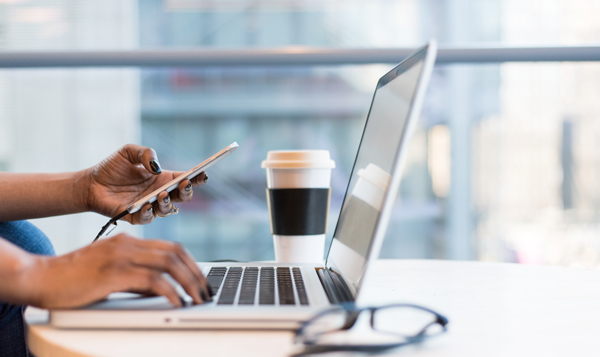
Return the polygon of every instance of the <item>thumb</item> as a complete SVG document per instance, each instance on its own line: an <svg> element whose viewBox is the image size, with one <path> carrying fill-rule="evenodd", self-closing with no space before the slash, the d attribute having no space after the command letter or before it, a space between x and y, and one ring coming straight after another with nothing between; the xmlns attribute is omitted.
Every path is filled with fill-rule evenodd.
<svg viewBox="0 0 600 357"><path fill-rule="evenodd" d="M158 161L156 152L153 149L133 144L129 144L124 146L122 150L122 154L133 164L140 164L144 166L146 170L156 175L161 173L162 170Z"/></svg>

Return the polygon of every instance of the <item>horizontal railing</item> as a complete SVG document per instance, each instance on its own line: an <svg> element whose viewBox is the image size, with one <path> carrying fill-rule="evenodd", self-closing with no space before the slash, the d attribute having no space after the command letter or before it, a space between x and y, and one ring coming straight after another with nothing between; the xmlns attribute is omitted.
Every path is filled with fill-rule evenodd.
<svg viewBox="0 0 600 357"><path fill-rule="evenodd" d="M397 63L415 49L336 49L292 47L270 49L223 49L153 50L110 51L20 52L10 51L0 52L0 68L89 67L172 67L195 66L294 66L341 65L384 63ZM449 64L456 63L544 62L549 61L600 61L600 46L557 46L553 47L501 47L439 48L437 63Z"/></svg>

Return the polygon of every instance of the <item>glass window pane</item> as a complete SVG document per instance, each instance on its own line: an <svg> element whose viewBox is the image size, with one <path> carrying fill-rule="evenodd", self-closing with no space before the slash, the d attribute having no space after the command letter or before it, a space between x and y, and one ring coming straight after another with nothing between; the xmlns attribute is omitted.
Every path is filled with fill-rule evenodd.
<svg viewBox="0 0 600 357"><path fill-rule="evenodd" d="M240 151L210 170L210 184L196 191L192 203L181 204L181 213L142 228L121 224L117 231L182 241L200 261L227 258L245 260L274 258L265 198L266 179L259 163L270 149L322 148L330 150L337 166L333 173L329 235L333 230L376 80L393 64L360 66L121 69L33 69L0 71L0 170L25 172L78 170L93 165L128 141L154 147L164 168L185 170L234 140L241 143ZM548 264L596 268L600 264L598 167L598 132L600 63L507 63L498 65L441 65L436 68L426 100L420 127L413 140L401 188L381 256L387 258L449 258ZM334 1L258 1L251 7L243 0L209 2L200 0L54 1L33 0L0 2L0 49L4 51L168 49L249 48L300 46L363 48L414 47L435 36L442 46L475 45L542 45L596 43L600 40L597 1L476 1L402 0ZM59 254L88 243L105 221L93 213L35 221L52 239Z"/></svg>

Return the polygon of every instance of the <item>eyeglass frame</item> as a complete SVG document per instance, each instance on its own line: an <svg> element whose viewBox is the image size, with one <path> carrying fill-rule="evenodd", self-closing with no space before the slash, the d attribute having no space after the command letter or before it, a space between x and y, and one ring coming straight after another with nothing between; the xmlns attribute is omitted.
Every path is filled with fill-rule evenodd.
<svg viewBox="0 0 600 357"><path fill-rule="evenodd" d="M323 311L307 320L303 321L298 329L296 329L294 338L295 342L302 342L307 350L293 356L301 356L305 354L321 353L325 352L340 351L376 352L411 344L417 343L428 337L436 336L434 335L424 335L429 327L435 324L439 324L442 328L439 334L447 331L448 318L428 308L419 305L411 304L391 304L380 306L372 306L360 308L356 308L355 303L344 303L334 308ZM330 333L341 331L350 330L355 324L360 314L366 311L370 311L370 325L371 329L378 332L394 334L406 338L406 341L394 343L366 345L318 344L315 339L309 340L301 340L304 335L304 331L311 323L328 314L338 311L340 308L347 313L346 320L341 328L316 334L314 337L318 337ZM413 308L428 312L434 315L436 319L423 327L419 332L411 336L407 336L387 331L382 331L375 329L374 322L375 311L395 307L402 307Z"/></svg>

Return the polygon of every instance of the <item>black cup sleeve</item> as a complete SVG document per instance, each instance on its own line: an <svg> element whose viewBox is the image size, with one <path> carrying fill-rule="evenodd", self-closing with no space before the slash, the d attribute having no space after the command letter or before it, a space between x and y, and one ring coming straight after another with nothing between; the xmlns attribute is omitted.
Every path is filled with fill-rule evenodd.
<svg viewBox="0 0 600 357"><path fill-rule="evenodd" d="M326 233L330 196L330 188L299 188L271 189L267 188L267 199L269 208L272 234L277 235L317 235Z"/></svg>

